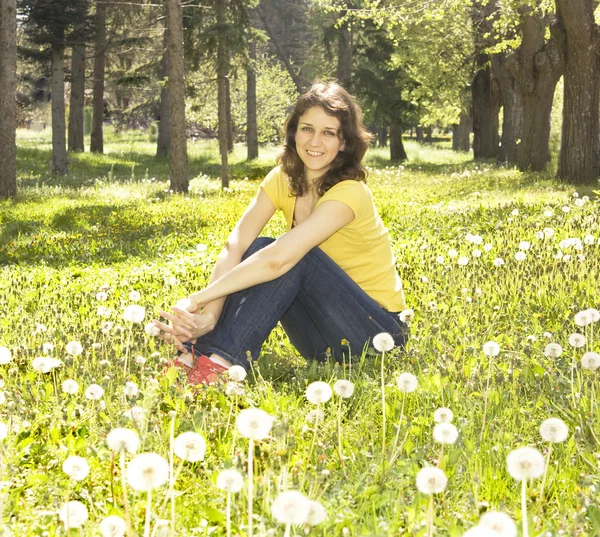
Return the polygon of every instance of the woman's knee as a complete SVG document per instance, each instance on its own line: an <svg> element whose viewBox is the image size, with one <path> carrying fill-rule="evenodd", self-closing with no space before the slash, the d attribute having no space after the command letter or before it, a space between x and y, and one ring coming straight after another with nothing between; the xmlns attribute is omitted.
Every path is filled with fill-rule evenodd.
<svg viewBox="0 0 600 537"><path fill-rule="evenodd" d="M244 260L258 251L262 249L275 241L275 239L270 237L257 237L251 244L243 255L242 259Z"/></svg>

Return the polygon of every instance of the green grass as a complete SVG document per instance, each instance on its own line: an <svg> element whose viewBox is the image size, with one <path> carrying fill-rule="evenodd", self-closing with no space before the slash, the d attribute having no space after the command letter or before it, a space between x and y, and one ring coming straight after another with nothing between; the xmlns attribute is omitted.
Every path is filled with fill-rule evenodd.
<svg viewBox="0 0 600 537"><path fill-rule="evenodd" d="M245 164L243 145L234 148L230 191L221 191L215 142L190 143L190 193L186 197L168 192L168 162L154 158L154 145L141 133L110 134L105 155L72 155L68 179L49 176L49 134L20 132L19 137L19 198L0 205L0 343L13 351L13 361L0 367L6 399L0 414L12 430L2 445L2 517L16 536L65 535L56 514L67 499L78 499L87 505L91 520L70 535L98 535L99 521L108 514L124 514L119 474L103 439L116 426L134 426L122 413L136 404L147 412L138 424L143 450L169 455L170 411L176 410L176 433L195 429L206 437L208 448L205 462L185 465L177 483L177 536L224 535L225 497L214 485L217 473L230 465L245 473L247 442L234 434L233 422L240 408L257 405L277 417L271 437L256 447L255 535L283 535L283 528L270 517L270 504L280 490L298 488L306 472L305 494L324 503L329 519L308 534L362 536L426 535L428 498L416 491L415 476L420 468L438 463L440 448L432 439L433 411L442 405L452 408L460 435L456 444L445 448L442 463L450 481L445 492L435 497L436 535L458 537L487 509L504 510L520 523L520 485L507 474L505 456L516 447L530 445L547 450L538 433L539 425L547 416L561 417L570 428L567 442L555 446L543 499L539 499L540 479L529 484L530 535L593 536L600 532L599 486L600 411L591 398L598 398L598 372L583 371L578 363L584 350L598 350L597 329L576 327L573 318L579 310L599 306L598 202L590 191L591 200L579 208L572 188L555 182L551 174L525 174L490 163L477 163L442 144L426 147L407 141L408 163L391 165L383 148L368 152L369 185L393 243L409 306L415 310L407 352L386 357L387 446L392 445L403 402L394 378L402 370L416 374L420 387L406 398L401 432L402 454L391 467L381 457L380 355L368 353L357 356L350 369L306 362L298 356L279 327L271 335L241 397L228 396L223 386L193 392L171 372L160 374L173 350L122 319L132 289L140 292L147 319L206 283L221 246L276 157L276 148L263 149L259 161ZM332 381L345 376L355 382L355 395L342 403L343 467L337 448L337 399L326 404L310 460L313 430L305 415L313 408L304 398L305 385L314 380ZM60 468L65 457L75 454L88 458L92 473L82 482L71 482ZM47 341L56 345L52 355L65 364L48 375L35 372L30 365ZM247 535L245 492L233 497L233 523L238 535ZM130 492L134 521L141 536L145 503L144 494ZM475 258L465 234L479 234L493 249ZM86 400L81 391L95 381L107 391L101 402ZM594 245L559 248L561 239L594 235ZM583 349L572 350L566 341L571 333L584 330L588 341ZM498 341L502 352L490 363L481 350L488 340ZM70 377L81 384L78 396L62 394L60 384ZM549 341L561 343L565 352L555 360L542 352ZM98 316L98 291L108 292L109 317ZM167 491L165 486L153 493L158 517L169 518L169 510L158 509ZM66 355L66 343L80 340L85 352L75 359ZM137 398L124 397L126 379L135 381L141 389ZM263 233L274 237L285 230L280 216ZM524 239L532 244L523 263L513 257ZM451 248L470 259L465 267L447 254ZM553 239L537 239L535 232L553 227ZM496 257L504 258L505 266L494 267ZM555 259L559 249L572 259ZM124 376L125 358L132 363Z"/></svg>

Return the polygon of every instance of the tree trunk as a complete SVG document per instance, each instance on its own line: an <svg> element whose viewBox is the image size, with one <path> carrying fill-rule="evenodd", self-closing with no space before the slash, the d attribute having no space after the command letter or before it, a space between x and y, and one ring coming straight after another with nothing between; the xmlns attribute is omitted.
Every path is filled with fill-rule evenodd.
<svg viewBox="0 0 600 537"><path fill-rule="evenodd" d="M73 45L72 51L71 82L70 102L68 132L68 150L75 152L84 152L84 104L85 82L85 45L81 44Z"/></svg>
<svg viewBox="0 0 600 537"><path fill-rule="evenodd" d="M258 158L259 152L258 144L257 121L256 83L256 73L254 67L256 59L256 41L251 41L249 49L250 66L247 71L247 129L246 133L247 149L247 160L252 160Z"/></svg>
<svg viewBox="0 0 600 537"><path fill-rule="evenodd" d="M460 116L459 123L454 125L453 128L452 149L456 151L470 151L470 135L472 120L470 114L462 112Z"/></svg>
<svg viewBox="0 0 600 537"><path fill-rule="evenodd" d="M352 37L349 21L345 21L338 29L338 52L336 76L338 80L345 88L349 90L351 85L352 63L353 54L352 47ZM341 20L347 16L347 10L343 10L340 15Z"/></svg>
<svg viewBox="0 0 600 537"><path fill-rule="evenodd" d="M416 141L422 143L424 140L424 131L423 127L419 126L417 126L416 129Z"/></svg>
<svg viewBox="0 0 600 537"><path fill-rule="evenodd" d="M519 144L522 136L523 124L523 100L522 95L515 78L506 66L506 58L504 54L494 54L491 59L493 74L499 85L504 112L503 117L502 132L498 157L499 163L516 164L517 162Z"/></svg>
<svg viewBox="0 0 600 537"><path fill-rule="evenodd" d="M186 136L185 101L184 96L184 57L181 0L165 0L167 20L168 52L168 85L170 109L169 114L170 140L169 160L170 176L170 187L174 192L187 193L189 188Z"/></svg>
<svg viewBox="0 0 600 537"><path fill-rule="evenodd" d="M231 111L230 81L229 76L227 76L225 80L226 82L225 89L226 87L226 109L227 131L227 149L230 154L233 150L234 142L233 125Z"/></svg>
<svg viewBox="0 0 600 537"><path fill-rule="evenodd" d="M473 134L474 132L473 144L474 158L497 158L499 147L499 117L500 99L498 86L490 71L489 67L481 67L475 76L472 87ZM485 64L487 57L480 55L480 65Z"/></svg>
<svg viewBox="0 0 600 537"><path fill-rule="evenodd" d="M407 160L407 155L403 143L402 138L402 134L403 130L401 125L398 123L393 123L390 127L390 160L395 161L403 161Z"/></svg>
<svg viewBox="0 0 600 537"><path fill-rule="evenodd" d="M387 127L382 127L378 129L378 147L386 147L387 145Z"/></svg>
<svg viewBox="0 0 600 537"><path fill-rule="evenodd" d="M52 58L51 62L52 80L51 112L52 116L52 170L54 174L67 175L66 129L65 121L64 72L64 46L60 45L52 45Z"/></svg>
<svg viewBox="0 0 600 537"><path fill-rule="evenodd" d="M170 107L168 85L168 41L165 34L165 49L162 58L159 71L159 79L161 82L161 88L159 108L157 147L156 156L166 156L169 154L170 140L170 132L169 119Z"/></svg>
<svg viewBox="0 0 600 537"><path fill-rule="evenodd" d="M16 0L0 0L0 140L2 140L2 149L0 153L0 200L14 197L17 191L16 172L16 97L17 29Z"/></svg>
<svg viewBox="0 0 600 537"><path fill-rule="evenodd" d="M589 0L556 0L557 13L566 33L563 119L562 134L557 177L567 183L592 185L598 182L600 157L599 152L599 121L600 70L599 62L600 40L598 27L594 22L594 3Z"/></svg>
<svg viewBox="0 0 600 537"><path fill-rule="evenodd" d="M216 8L217 24L221 29L218 36L217 65L218 97L218 135L221 160L221 178L222 188L229 188L229 183L228 155L227 124L227 98L226 94L227 90L226 86L229 69L227 49L226 36L222 29L225 22L225 0L217 0Z"/></svg>
<svg viewBox="0 0 600 537"><path fill-rule="evenodd" d="M106 7L104 2L96 2L96 15L95 19L96 27L94 58L93 83L93 100L92 107L93 111L91 136L90 143L90 151L96 153L103 153L103 131L104 109L105 56L106 48Z"/></svg>
<svg viewBox="0 0 600 537"><path fill-rule="evenodd" d="M431 144L433 140L432 135L432 128L433 127L429 126L424 129L425 135L425 142Z"/></svg>
<svg viewBox="0 0 600 537"><path fill-rule="evenodd" d="M538 15L532 15L525 11L521 23L522 42L516 53L507 57L506 65L517 81L523 100L523 124L518 153L517 163L520 170L542 171L550 160L549 144L552 104L556 85L564 69L564 63L559 50L563 41L561 33L556 30L552 32L552 36L547 42L545 36L548 25L548 20Z"/></svg>

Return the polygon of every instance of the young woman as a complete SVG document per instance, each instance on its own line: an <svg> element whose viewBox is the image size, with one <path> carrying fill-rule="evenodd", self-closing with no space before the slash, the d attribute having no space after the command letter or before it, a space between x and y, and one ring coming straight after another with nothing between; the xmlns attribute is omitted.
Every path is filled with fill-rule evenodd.
<svg viewBox="0 0 600 537"><path fill-rule="evenodd" d="M404 346L408 336L407 327L397 316L406 307L401 282L397 273L389 235L379 216L366 181L366 172L361 163L370 138L362 122L362 113L352 96L337 83L315 83L308 92L300 97L285 123L285 143L276 168L271 171L261 184L258 192L229 236L214 268L210 282L206 288L191 295L186 308L172 307L173 313L160 312L172 325L154 321L165 333L165 340L175 344L182 353L178 362L191 366L187 376L191 383L212 383L233 364L249 368L249 360L258 358L262 344L279 321L296 349L307 359L324 359L329 352L340 362L344 353L361 352L365 344L381 331L391 333L397 346ZM276 240L258 236L272 216L280 209L287 220L287 232Z"/></svg>

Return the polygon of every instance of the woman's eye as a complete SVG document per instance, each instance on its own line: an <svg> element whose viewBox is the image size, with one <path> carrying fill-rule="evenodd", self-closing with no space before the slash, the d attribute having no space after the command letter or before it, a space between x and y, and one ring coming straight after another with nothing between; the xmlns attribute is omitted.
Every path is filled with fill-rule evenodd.
<svg viewBox="0 0 600 537"><path fill-rule="evenodd" d="M309 127L303 127L302 130L306 132L310 132L312 129Z"/></svg>
<svg viewBox="0 0 600 537"><path fill-rule="evenodd" d="M329 136L334 136L334 133L331 131L325 131L325 134Z"/></svg>

